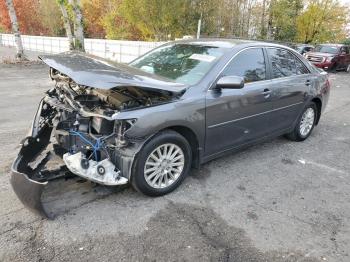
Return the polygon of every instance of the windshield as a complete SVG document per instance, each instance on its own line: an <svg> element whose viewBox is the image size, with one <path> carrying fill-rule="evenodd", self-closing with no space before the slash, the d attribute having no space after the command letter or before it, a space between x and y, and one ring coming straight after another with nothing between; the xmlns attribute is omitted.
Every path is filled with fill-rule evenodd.
<svg viewBox="0 0 350 262"><path fill-rule="evenodd" d="M333 54L337 54L338 52L338 47L334 46L318 45L320 46L316 46L314 51L317 52L328 53Z"/></svg>
<svg viewBox="0 0 350 262"><path fill-rule="evenodd" d="M223 54L226 48L221 48L214 46L208 46L200 44L173 44L158 48L128 64L133 67L138 68L146 72L171 79L179 83L193 85L200 81Z"/></svg>

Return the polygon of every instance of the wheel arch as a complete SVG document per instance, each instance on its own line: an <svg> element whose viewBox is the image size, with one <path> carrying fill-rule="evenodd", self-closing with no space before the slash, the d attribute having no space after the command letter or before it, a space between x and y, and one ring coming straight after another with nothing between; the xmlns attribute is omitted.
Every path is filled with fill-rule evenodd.
<svg viewBox="0 0 350 262"><path fill-rule="evenodd" d="M192 167L198 168L200 164L200 150L198 138L194 131L188 127L179 125L175 125L177 126L171 126L159 131L168 130L172 130L178 133L184 137L188 142L190 145L192 152Z"/></svg>

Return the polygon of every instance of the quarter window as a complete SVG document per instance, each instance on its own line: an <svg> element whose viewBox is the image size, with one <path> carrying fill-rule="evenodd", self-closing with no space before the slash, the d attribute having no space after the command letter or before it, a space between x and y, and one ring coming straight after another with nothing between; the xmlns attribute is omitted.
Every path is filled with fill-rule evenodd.
<svg viewBox="0 0 350 262"><path fill-rule="evenodd" d="M223 76L239 76L243 77L246 83L264 80L266 79L266 68L264 56L263 52L261 48L254 48L248 49L243 51L236 56L226 67L223 72Z"/></svg>
<svg viewBox="0 0 350 262"><path fill-rule="evenodd" d="M272 78L288 77L289 76L296 75L297 70L296 69L296 65L294 57L291 53L284 49L276 48L268 48L267 51L271 62L272 68Z"/></svg>

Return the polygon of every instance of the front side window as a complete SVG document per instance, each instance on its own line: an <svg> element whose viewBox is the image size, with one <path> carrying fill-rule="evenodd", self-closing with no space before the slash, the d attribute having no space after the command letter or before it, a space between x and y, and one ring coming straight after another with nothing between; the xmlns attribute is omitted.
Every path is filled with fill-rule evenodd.
<svg viewBox="0 0 350 262"><path fill-rule="evenodd" d="M221 47L207 45L203 44L171 44L156 49L130 63L130 66L141 69L143 71L153 74L171 79L179 83L194 85L203 78L217 61L228 49Z"/></svg>
<svg viewBox="0 0 350 262"><path fill-rule="evenodd" d="M272 70L272 78L288 77L289 76L296 75L296 68L295 59L293 55L288 51L284 49L276 48L268 48L267 51L269 58L271 62Z"/></svg>
<svg viewBox="0 0 350 262"><path fill-rule="evenodd" d="M266 79L266 67L263 52L261 48L253 48L245 50L240 53L235 57L233 59L226 67L223 72L223 76L238 76L243 77L246 83L264 80Z"/></svg>

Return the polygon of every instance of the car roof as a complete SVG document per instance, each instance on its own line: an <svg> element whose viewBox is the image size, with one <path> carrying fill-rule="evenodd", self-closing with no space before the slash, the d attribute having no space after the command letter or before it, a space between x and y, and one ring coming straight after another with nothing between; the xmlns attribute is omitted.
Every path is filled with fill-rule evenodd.
<svg viewBox="0 0 350 262"><path fill-rule="evenodd" d="M207 45L215 47L223 48L227 48L231 49L235 47L244 46L272 46L277 47L290 48L286 45L284 45L268 42L251 40L237 39L233 39L213 38L202 38L198 39L191 39L179 40L172 43L180 43L198 45Z"/></svg>

